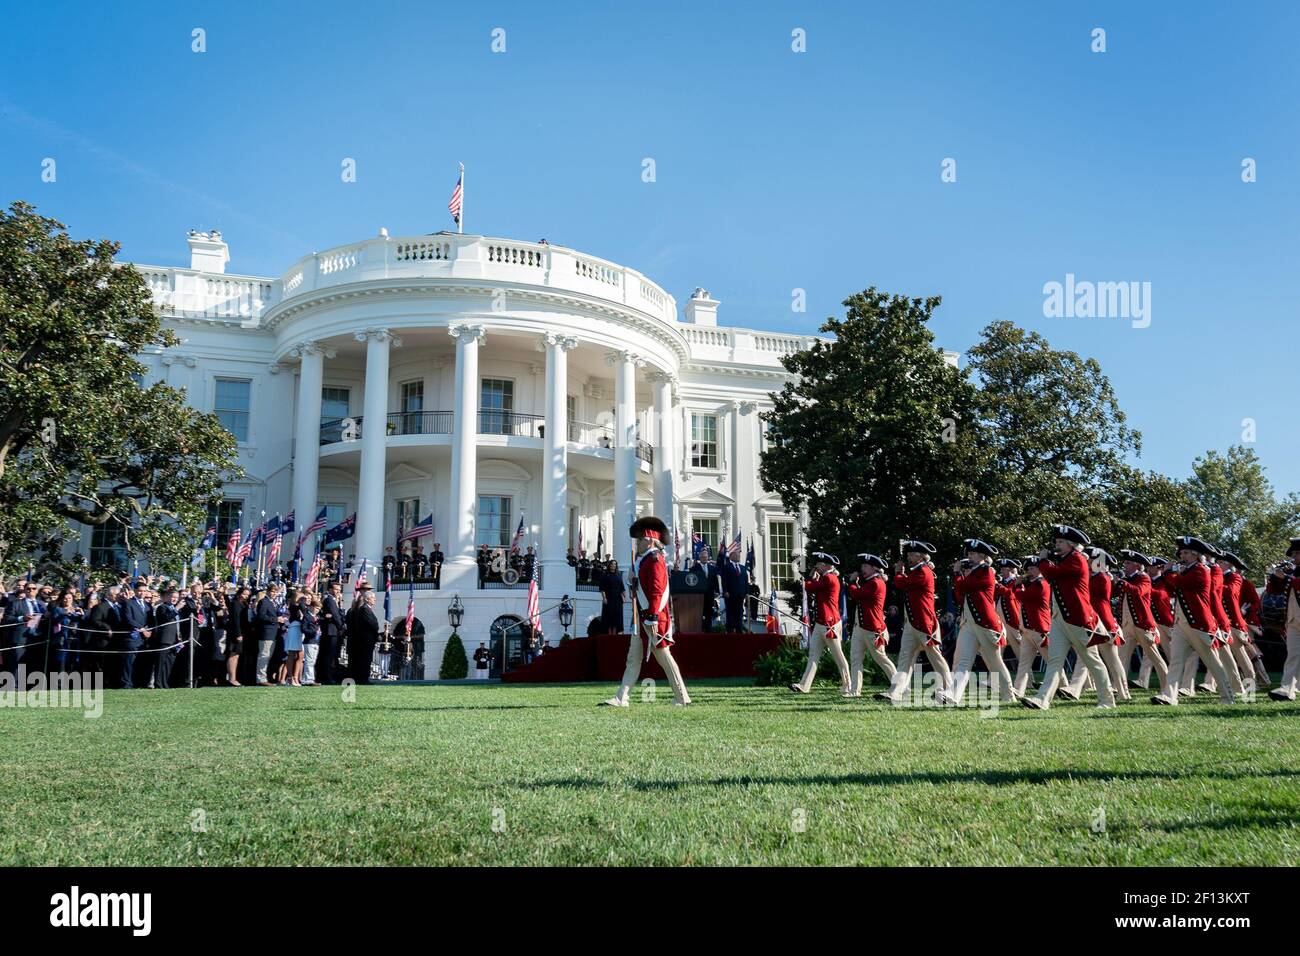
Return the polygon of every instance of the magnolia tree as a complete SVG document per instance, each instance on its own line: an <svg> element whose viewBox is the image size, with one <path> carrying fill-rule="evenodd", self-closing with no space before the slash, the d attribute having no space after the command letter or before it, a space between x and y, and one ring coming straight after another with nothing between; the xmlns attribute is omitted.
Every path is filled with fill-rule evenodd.
<svg viewBox="0 0 1300 956"><path fill-rule="evenodd" d="M0 215L0 571L11 573L30 564L56 563L73 524L120 529L126 552L178 567L188 557L224 479L239 477L235 441L214 416L190 409L181 391L162 384L140 385L145 369L135 356L178 344L177 336L163 327L143 279L134 268L113 262L120 246L107 240L72 240L58 221L38 215L32 206L18 201Z"/></svg>

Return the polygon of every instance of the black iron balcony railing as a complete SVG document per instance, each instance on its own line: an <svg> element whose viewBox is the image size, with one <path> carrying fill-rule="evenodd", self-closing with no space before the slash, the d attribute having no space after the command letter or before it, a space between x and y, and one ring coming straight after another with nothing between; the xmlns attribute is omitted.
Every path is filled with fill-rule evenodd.
<svg viewBox="0 0 1300 956"><path fill-rule="evenodd" d="M568 441L603 448L613 448L614 442L614 430L607 426L575 420L569 420L568 425Z"/></svg>
<svg viewBox="0 0 1300 956"><path fill-rule="evenodd" d="M389 413L386 417L386 435L451 435L453 428L453 411L413 411ZM344 441L360 440L363 433L363 415L348 418L329 420L322 423L320 430L320 444L324 445Z"/></svg>
<svg viewBox="0 0 1300 956"><path fill-rule="evenodd" d="M478 414L478 430L479 434L519 437L541 437L539 429L545 422L544 416L519 413L501 410L480 410Z"/></svg>

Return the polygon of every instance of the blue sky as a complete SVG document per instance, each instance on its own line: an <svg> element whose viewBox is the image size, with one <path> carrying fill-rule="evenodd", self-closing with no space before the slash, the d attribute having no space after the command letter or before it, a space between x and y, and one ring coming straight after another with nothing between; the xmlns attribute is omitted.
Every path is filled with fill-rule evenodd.
<svg viewBox="0 0 1300 956"><path fill-rule="evenodd" d="M1289 392L1295 366L1300 147L1293 45L1300 28L1300 4L1140 3L679 4L436 4L432 3L10 4L0 40L0 200L29 199L80 236L113 236L136 262L184 264L186 228L221 228L232 248L231 271L277 275L300 255L377 233L410 234L452 228L445 206L460 161L467 165L467 231L566 244L642 270L683 301L697 284L713 292L725 324L810 333L850 293L870 285L910 295L943 295L934 330L942 346L965 351L990 320L1009 319L1102 362L1145 445L1139 464L1184 477L1195 455L1240 441L1243 418L1256 422L1256 448L1280 490L1300 490L1300 443ZM1043 317L1044 282L1079 280L1151 282L1151 321ZM41 160L58 160L58 182L41 183ZM192 28L207 30L207 53L191 53ZM358 182L340 181L343 158L356 159ZM808 312L791 312L792 289L806 289ZM792 29L806 29L807 53L791 52ZM1256 160L1258 182L1241 182L1243 158ZM957 182L940 182L943 159L956 159ZM1106 53L1090 51L1095 27L1106 29ZM506 53L491 52L492 29L505 29ZM657 182L641 182L643 158L655 159Z"/></svg>

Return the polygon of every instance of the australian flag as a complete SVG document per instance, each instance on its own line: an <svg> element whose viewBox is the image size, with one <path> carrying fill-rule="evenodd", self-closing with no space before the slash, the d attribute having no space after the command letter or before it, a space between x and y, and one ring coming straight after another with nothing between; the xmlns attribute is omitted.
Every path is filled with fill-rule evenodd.
<svg viewBox="0 0 1300 956"><path fill-rule="evenodd" d="M352 537L355 532L356 514L354 513L342 521L334 527L327 530L324 537L324 543L327 545L331 543L345 540Z"/></svg>

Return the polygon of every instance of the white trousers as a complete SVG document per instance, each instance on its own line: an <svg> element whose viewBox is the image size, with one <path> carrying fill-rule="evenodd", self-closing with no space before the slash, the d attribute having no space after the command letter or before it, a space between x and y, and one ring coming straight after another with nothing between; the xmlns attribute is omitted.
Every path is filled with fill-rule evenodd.
<svg viewBox="0 0 1300 956"><path fill-rule="evenodd" d="M848 692L850 688L849 667L841 646L840 636L842 625L837 625L832 631L820 623L813 627L809 643L809 653L808 662L804 673L797 685L805 693L810 691L814 680L819 662L824 651L829 650L839 672L842 691Z"/></svg>
<svg viewBox="0 0 1300 956"><path fill-rule="evenodd" d="M1185 696L1196 696L1196 684L1195 680L1199 663L1206 663L1205 687L1211 692L1217 691L1218 683L1203 653L1198 650L1198 654L1189 654L1180 686L1188 691ZM1244 680L1238 666L1233 644L1207 648L1210 654L1216 657L1225 673L1242 685L1244 693ZM1246 679L1250 679L1251 671L1249 667L1246 672Z"/></svg>
<svg viewBox="0 0 1300 956"><path fill-rule="evenodd" d="M320 647L319 642L303 642L303 664L301 678L302 683L307 684L315 683L315 669Z"/></svg>
<svg viewBox="0 0 1300 956"><path fill-rule="evenodd" d="M1156 671L1161 693L1165 693L1167 680L1168 666L1162 655L1158 644L1153 643L1152 635L1159 636L1159 632L1145 632L1134 623L1126 623L1123 628L1126 654L1122 654L1121 658L1125 665L1125 677L1129 672L1128 663L1134 650L1138 647L1142 647L1143 661L1138 680L1145 687L1151 670ZM1144 680L1143 671L1147 676Z"/></svg>
<svg viewBox="0 0 1300 956"><path fill-rule="evenodd" d="M1113 642L1113 638L1094 646L1109 675L1113 694L1121 700L1129 700L1131 696L1127 686L1127 672L1120 658L1119 649ZM1076 696L1081 696L1088 674L1087 667L1077 665L1067 688Z"/></svg>
<svg viewBox="0 0 1300 956"><path fill-rule="evenodd" d="M1168 660L1172 653L1173 640L1170 626L1157 623L1157 629L1161 638L1161 645L1167 669ZM1143 661L1139 669L1137 680L1144 688L1149 687L1149 679L1155 662L1148 656L1144 654ZM1163 694L1164 688L1163 681L1160 688Z"/></svg>
<svg viewBox="0 0 1300 956"><path fill-rule="evenodd" d="M1049 707L1059 685L1067 656L1072 648L1075 652L1080 665L1092 678L1096 686L1100 707L1114 707L1114 698L1106 668L1096 647L1089 647L1088 642L1094 634L1089 629L1069 623L1055 613L1050 638L1047 670L1036 698L1045 710Z"/></svg>
<svg viewBox="0 0 1300 956"><path fill-rule="evenodd" d="M956 644L951 684L946 694L950 699L960 704L970 677L976 653L983 659L1004 703L1014 698L1014 682L1002 656L1001 648L997 646L1002 633L981 626L968 619L964 619Z"/></svg>
<svg viewBox="0 0 1300 956"><path fill-rule="evenodd" d="M1021 628L1021 639L1017 655L1017 669L1014 681L1014 686L1017 696L1024 696L1028 689L1029 682L1032 675L1033 665L1041 649L1043 640L1047 638L1046 634L1026 628Z"/></svg>
<svg viewBox="0 0 1300 956"><path fill-rule="evenodd" d="M851 640L849 690L852 695L858 696L861 692L865 656L868 654L885 676L887 682L892 683L896 670L895 666L889 659L883 646L877 646L876 641L880 638L888 638L887 632L872 632L859 627L854 630Z"/></svg>
<svg viewBox="0 0 1300 956"><path fill-rule="evenodd" d="M624 704L629 704L632 687L636 683L641 671L645 646L642 635L633 632L630 637L628 654L624 674L615 698ZM671 653L671 644L664 647L655 647L652 652L666 675L675 700L685 704L691 703L678 666Z"/></svg>
<svg viewBox="0 0 1300 956"><path fill-rule="evenodd" d="M951 673L946 660L937 646L930 646L928 642L931 636L923 633L913 627L910 622L905 622L902 635L896 670L888 695L893 702L901 701L908 690L918 654L924 651L939 679L940 689L947 690L951 685ZM939 639L937 629L933 639Z"/></svg>
<svg viewBox="0 0 1300 956"><path fill-rule="evenodd" d="M1286 643L1287 651L1281 681L1277 690L1284 696L1291 700L1295 700L1300 682L1300 625L1289 626L1286 633Z"/></svg>
<svg viewBox="0 0 1300 956"><path fill-rule="evenodd" d="M1234 680L1225 670L1220 658L1210 647L1214 635L1193 628L1185 621L1180 612L1172 631L1173 638L1166 691L1159 695L1161 700L1176 706L1179 702L1179 687L1189 660L1199 655L1216 681L1221 701L1228 703L1234 703L1234 693L1239 694L1244 692L1239 678Z"/></svg>

